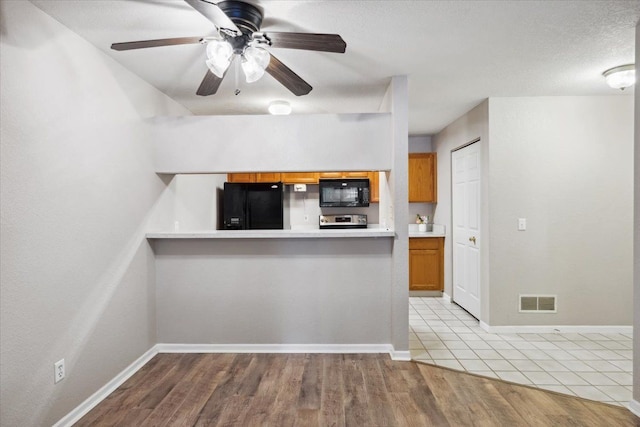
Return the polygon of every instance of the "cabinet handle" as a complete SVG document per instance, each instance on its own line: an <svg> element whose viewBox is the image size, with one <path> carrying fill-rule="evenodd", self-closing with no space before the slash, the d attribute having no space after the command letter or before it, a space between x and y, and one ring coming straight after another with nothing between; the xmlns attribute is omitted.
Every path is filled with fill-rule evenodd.
<svg viewBox="0 0 640 427"><path fill-rule="evenodd" d="M476 242L476 238L477 237L473 236L469 238L469 241L473 243L475 246Z"/></svg>

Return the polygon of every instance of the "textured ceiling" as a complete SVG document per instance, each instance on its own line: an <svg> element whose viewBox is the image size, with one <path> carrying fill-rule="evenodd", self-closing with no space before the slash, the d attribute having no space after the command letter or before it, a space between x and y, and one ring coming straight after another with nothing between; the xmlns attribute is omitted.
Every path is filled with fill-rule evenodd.
<svg viewBox="0 0 640 427"><path fill-rule="evenodd" d="M263 30L339 33L347 43L346 54L280 49L271 49L274 54L314 87L310 95L295 97L269 75L250 85L240 81L241 94L236 97L234 73L229 71L216 96L199 97L195 93L206 71L204 46L200 45L183 45L117 52L110 49L110 43L161 38L213 35L215 30L208 20L181 0L31 0L34 4L133 72L196 114L264 114L269 102L276 99L289 100L296 114L323 113L378 112L391 75L408 75L410 127L411 135L434 134L487 97L582 95L631 95L607 88L600 73L611 67L634 62L635 25L640 18L640 1L427 1L249 0L264 10Z"/></svg>

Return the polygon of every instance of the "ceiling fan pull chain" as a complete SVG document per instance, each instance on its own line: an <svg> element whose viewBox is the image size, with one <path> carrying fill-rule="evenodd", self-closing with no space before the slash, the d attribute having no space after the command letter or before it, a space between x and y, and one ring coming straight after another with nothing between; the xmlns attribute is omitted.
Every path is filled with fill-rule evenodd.
<svg viewBox="0 0 640 427"><path fill-rule="evenodd" d="M235 89L234 93L236 96L240 94L241 92L241 90L239 88L239 74L240 68L239 66L240 60L236 60L234 69L235 68L234 72L235 76L235 85L236 89Z"/></svg>

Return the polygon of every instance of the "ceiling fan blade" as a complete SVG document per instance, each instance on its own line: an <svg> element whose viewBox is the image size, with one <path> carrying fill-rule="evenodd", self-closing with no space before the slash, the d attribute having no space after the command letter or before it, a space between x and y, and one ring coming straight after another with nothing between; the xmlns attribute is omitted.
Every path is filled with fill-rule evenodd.
<svg viewBox="0 0 640 427"><path fill-rule="evenodd" d="M272 54L270 60L265 72L267 72L294 94L297 96L306 95L312 90L312 86L311 86L299 76L274 56Z"/></svg>
<svg viewBox="0 0 640 427"><path fill-rule="evenodd" d="M271 46L275 48L284 48L343 53L346 51L346 44L340 35L334 34L297 33L294 32L265 32L264 34L271 42Z"/></svg>
<svg viewBox="0 0 640 427"><path fill-rule="evenodd" d="M224 77L224 74L222 78L218 77L209 70L207 72L198 89L196 93L197 95L204 96L212 95L216 93Z"/></svg>
<svg viewBox="0 0 640 427"><path fill-rule="evenodd" d="M137 41L118 43L114 43L111 45L111 49L121 51L135 49L155 47L175 45L200 43L203 38L201 37L184 37L182 38L176 38L162 39Z"/></svg>
<svg viewBox="0 0 640 427"><path fill-rule="evenodd" d="M217 4L204 0L183 0L212 22L218 30L223 29L228 29L234 31L237 35L242 34L238 28L231 20L220 8Z"/></svg>

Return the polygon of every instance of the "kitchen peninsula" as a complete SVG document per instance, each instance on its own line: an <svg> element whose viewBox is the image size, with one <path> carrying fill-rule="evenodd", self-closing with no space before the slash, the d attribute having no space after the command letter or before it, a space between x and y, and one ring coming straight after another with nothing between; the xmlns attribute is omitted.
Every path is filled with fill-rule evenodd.
<svg viewBox="0 0 640 427"><path fill-rule="evenodd" d="M391 298L390 287L394 231L364 228L360 230L253 230L182 233L148 233L155 255L157 296L158 341L172 348L188 351L194 348L210 351L296 351L349 352L358 351L391 352Z"/></svg>
<svg viewBox="0 0 640 427"><path fill-rule="evenodd" d="M394 113L338 114L283 116L226 116L163 117L154 119L156 172L166 182L168 203L158 227L149 227L146 236L154 254L157 340L160 351L292 352L385 352L397 359L408 360L408 294L407 179L406 76L392 79L383 109ZM204 202L204 209L190 209L190 204L217 192L221 183L209 184L205 175L253 172L286 173L336 171L379 171L380 199L370 216L381 226L363 229L319 230L312 226L280 230L216 230L215 222L202 227L184 225L195 217L210 221L217 211L215 203ZM302 196L293 195L298 213L311 203ZM310 226L318 217L309 216Z"/></svg>

